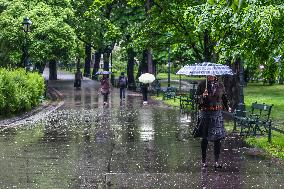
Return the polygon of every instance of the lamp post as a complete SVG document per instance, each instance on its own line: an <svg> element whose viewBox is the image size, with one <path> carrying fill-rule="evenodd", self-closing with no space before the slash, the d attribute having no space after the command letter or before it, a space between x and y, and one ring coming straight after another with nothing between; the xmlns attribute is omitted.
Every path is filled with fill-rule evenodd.
<svg viewBox="0 0 284 189"><path fill-rule="evenodd" d="M32 21L27 17L26 16L23 20L22 25L23 25L23 29L25 33L24 51L23 67L27 68L25 69L27 70L29 65L29 61L28 46L28 32L30 32L30 27L32 23Z"/></svg>
<svg viewBox="0 0 284 189"><path fill-rule="evenodd" d="M278 63L279 69L279 84L283 84L282 71L281 56L282 55L278 55L275 59L274 57L275 63Z"/></svg>
<svg viewBox="0 0 284 189"><path fill-rule="evenodd" d="M109 66L111 74L111 84L114 85L114 75L112 71L112 65L113 67L112 63L113 65L112 60L112 51L110 54L110 65Z"/></svg>
<svg viewBox="0 0 284 189"><path fill-rule="evenodd" d="M236 114L239 116L245 116L246 109L244 101L244 94L243 89L245 85L244 76L244 70L243 63L240 57L239 58L238 62L239 68L239 82L240 80L239 85L239 103L237 105L236 110ZM235 132L236 128L236 122L234 122L234 127L233 129Z"/></svg>
<svg viewBox="0 0 284 189"><path fill-rule="evenodd" d="M170 63L171 65L170 60L170 46L168 49L168 87L170 87L170 76L171 68L170 65L171 67Z"/></svg>
<svg viewBox="0 0 284 189"><path fill-rule="evenodd" d="M244 94L243 89L245 87L244 74L244 69L243 62L240 58L239 60L239 77L240 81L239 88L239 102L237 106L237 111L244 112L245 112Z"/></svg>
<svg viewBox="0 0 284 189"><path fill-rule="evenodd" d="M244 69L242 60L240 60L239 67L240 65L239 69L240 85L240 91L239 98L240 96L239 102L240 104L244 104L244 98L243 89L245 85L244 76Z"/></svg>

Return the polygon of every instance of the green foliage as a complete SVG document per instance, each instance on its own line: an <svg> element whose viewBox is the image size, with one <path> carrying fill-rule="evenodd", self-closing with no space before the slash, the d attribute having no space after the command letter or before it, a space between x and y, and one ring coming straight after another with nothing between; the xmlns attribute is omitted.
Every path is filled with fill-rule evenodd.
<svg viewBox="0 0 284 189"><path fill-rule="evenodd" d="M34 2L19 0L15 0L7 3L1 15L0 25L2 29L0 37L0 47L1 51L0 56L0 66L7 66L9 65L13 67L20 65L23 52L23 48L25 45L25 38L28 37L29 55L32 62L43 65L48 61L52 59L59 61L69 61L74 58L77 46L74 30L68 23L70 19L73 15L73 11L69 0L60 1L60 3L53 1L38 1ZM28 16L32 22L31 30L26 36L22 29L22 22L24 17Z"/></svg>
<svg viewBox="0 0 284 189"><path fill-rule="evenodd" d="M265 68L263 72L263 79L267 82L265 83L269 83L269 85L271 85L275 83L276 81L276 77L278 66L274 61L272 61L268 62L265 66Z"/></svg>
<svg viewBox="0 0 284 189"><path fill-rule="evenodd" d="M114 50L112 54L112 61L113 65L112 69L113 73L114 73L119 76L121 72L127 73L127 61L124 49L118 48Z"/></svg>
<svg viewBox="0 0 284 189"><path fill-rule="evenodd" d="M36 73L26 73L24 69L10 70L4 69L0 69L0 115L7 115L16 113L29 110L34 106L38 105L43 94L44 90L44 80L42 76Z"/></svg>
<svg viewBox="0 0 284 189"><path fill-rule="evenodd" d="M284 3L280 0L199 0L178 1L166 0L145 1L135 0L120 1L108 0L88 0L82 1L58 0L41 0L35 1L13 0L0 0L0 11L1 15L0 26L2 28L0 36L0 65L14 67L20 63L24 44L25 35L21 27L23 17L28 16L33 22L31 31L28 35L29 41L29 53L33 63L44 64L52 58L66 65L74 61L76 56L83 58L84 44L91 44L94 49L103 52L110 52L115 44L120 46L125 53L129 49L134 50L137 56L145 49L152 49L154 62L159 65L166 65L168 57L167 48L171 48L170 57L173 66L179 67L181 65L204 61L206 46L209 51L211 61L223 63L228 59L241 56L247 68L256 68L260 65L268 64L272 58L284 53L284 30L283 26L284 14ZM270 66L266 66L269 77L277 78L281 73ZM205 45L204 38L208 31L209 42ZM150 4L149 9L145 11L146 3ZM141 60L140 56L135 58Z"/></svg>

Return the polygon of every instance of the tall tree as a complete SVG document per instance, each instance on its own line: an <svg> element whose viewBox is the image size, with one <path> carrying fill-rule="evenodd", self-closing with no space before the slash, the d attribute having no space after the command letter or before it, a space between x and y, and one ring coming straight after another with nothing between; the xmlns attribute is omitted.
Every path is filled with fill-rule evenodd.
<svg viewBox="0 0 284 189"><path fill-rule="evenodd" d="M8 2L5 10L1 14L0 26L3 28L0 38L0 44L5 44L6 59L5 62L1 62L1 65L8 64L13 66L18 65L21 60L22 48L24 41L24 33L21 26L22 20L27 15L33 22L29 36L30 45L29 46L29 53L31 61L36 64L45 65L45 63L50 61L52 74L51 75L51 79L56 79L56 72L54 64L59 61L73 61L77 45L76 40L76 36L73 29L68 24L68 17L72 17L72 8L71 8L68 0L62 1L58 4L53 4L53 2L29 2L18 0ZM29 6L26 6L28 2Z"/></svg>

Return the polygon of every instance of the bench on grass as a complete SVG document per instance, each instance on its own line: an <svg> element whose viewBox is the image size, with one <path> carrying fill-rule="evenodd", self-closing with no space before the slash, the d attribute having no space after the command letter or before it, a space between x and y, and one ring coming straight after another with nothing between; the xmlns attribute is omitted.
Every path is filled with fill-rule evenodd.
<svg viewBox="0 0 284 189"><path fill-rule="evenodd" d="M269 105L264 103L260 104L256 102L253 102L250 108L250 112L247 113L246 111L236 110L234 113L234 129L235 131L237 127L240 127L240 134L246 133L248 135L252 133L255 135L259 132L262 134L264 130L266 132L270 132L272 123L270 116L273 105Z"/></svg>
<svg viewBox="0 0 284 189"><path fill-rule="evenodd" d="M189 93L184 94L180 94L179 96L180 100L180 107L181 113L189 113L196 110L196 101L195 97L196 89L190 89Z"/></svg>
<svg viewBox="0 0 284 189"><path fill-rule="evenodd" d="M161 85L158 79L157 79L153 82L152 82L150 86L151 86L151 91L155 93L156 93L156 97L157 95L158 97L161 90Z"/></svg>
<svg viewBox="0 0 284 189"><path fill-rule="evenodd" d="M175 102L176 97L176 93L177 89L173 87L167 87L167 88L163 93L163 100L172 99L174 99Z"/></svg>

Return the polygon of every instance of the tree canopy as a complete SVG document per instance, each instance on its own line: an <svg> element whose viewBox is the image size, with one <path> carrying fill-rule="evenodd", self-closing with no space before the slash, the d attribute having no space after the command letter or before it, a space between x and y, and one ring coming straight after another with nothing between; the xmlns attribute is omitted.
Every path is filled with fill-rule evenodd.
<svg viewBox="0 0 284 189"><path fill-rule="evenodd" d="M171 61L177 66L205 61L210 61L220 63L233 62L240 56L251 75L257 74L260 65L264 66L263 77L274 80L284 72L282 60L275 61L275 57L283 56L283 19L284 2L280 0L206 0L199 1L193 0L90 0L83 1L72 0L39 0L35 1L13 0L0 0L0 12L1 16L0 25L2 29L0 36L0 66L19 66L22 59L25 36L21 24L24 17L29 17L33 22L31 30L28 34L30 59L34 63L44 64L52 59L57 61L69 63L74 62L75 58L84 56L84 44L89 44L95 51L100 50L106 52L111 52L115 44L122 47L120 52L126 55L130 48L140 57L144 49L152 49L153 59L159 64L165 64L167 59L167 49L171 47Z"/></svg>

